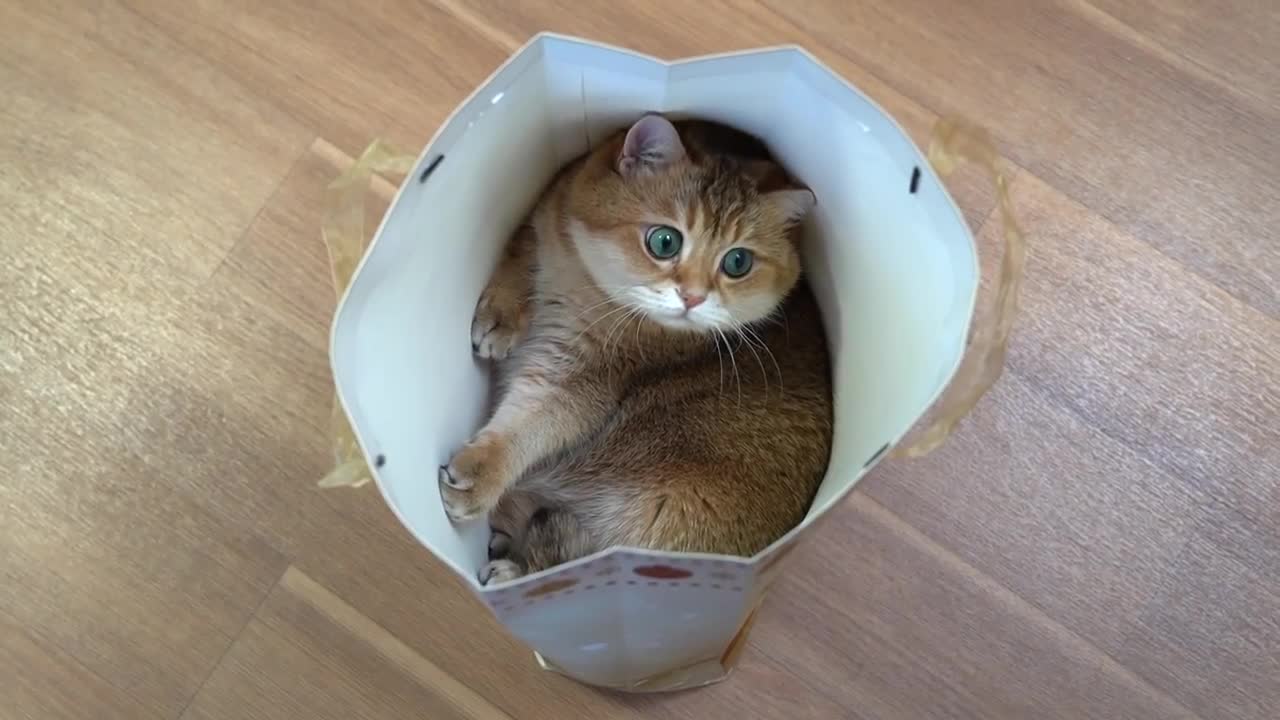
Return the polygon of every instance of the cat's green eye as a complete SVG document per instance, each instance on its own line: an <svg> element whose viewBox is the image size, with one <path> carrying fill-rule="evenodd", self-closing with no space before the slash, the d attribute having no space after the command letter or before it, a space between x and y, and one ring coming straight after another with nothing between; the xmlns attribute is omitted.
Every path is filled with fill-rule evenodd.
<svg viewBox="0 0 1280 720"><path fill-rule="evenodd" d="M746 275L752 269L754 258L753 254L750 250L743 248L732 248L724 257L721 264L721 268L726 275L732 278L740 278Z"/></svg>
<svg viewBox="0 0 1280 720"><path fill-rule="evenodd" d="M653 257L664 260L672 258L678 254L682 246L682 236L679 231L668 226L657 226L650 229L646 237L646 245L648 250Z"/></svg>

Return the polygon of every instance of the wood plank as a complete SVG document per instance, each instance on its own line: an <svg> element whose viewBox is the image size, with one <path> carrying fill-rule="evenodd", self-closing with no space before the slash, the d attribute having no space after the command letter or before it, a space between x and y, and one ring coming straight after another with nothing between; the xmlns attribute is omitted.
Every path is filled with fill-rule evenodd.
<svg viewBox="0 0 1280 720"><path fill-rule="evenodd" d="M106 720L159 720L162 716L155 714L78 663L74 659L32 636L22 624L0 612L0 697L4 698L4 716L8 718L38 718L42 720L80 720L86 716Z"/></svg>
<svg viewBox="0 0 1280 720"><path fill-rule="evenodd" d="M809 0L787 4L768 0L768 4L806 30L821 43L844 54L934 112L959 111L994 130L1009 155L1027 169L1112 222L1272 317L1280 317L1280 245L1267 241L1280 223L1280 178L1273 169L1280 163L1280 138L1272 131L1280 114L1280 100L1271 92L1265 108L1239 102L1219 82L1179 69L1127 37L1105 31L1082 9L1086 3L1028 3L1015 0L984 0L949 6L945 21L936 21L937 3L919 0L892 3ZM1276 47L1277 37L1273 31L1262 40Z"/></svg>
<svg viewBox="0 0 1280 720"><path fill-rule="evenodd" d="M1176 572L1159 596L1151 600L1137 627L1126 637L1117 659L1170 692L1175 697L1207 718L1258 720L1273 718L1280 703L1280 589L1277 576L1242 562L1232 546L1222 547L1215 539L1214 519L1202 524L1184 548Z"/></svg>
<svg viewBox="0 0 1280 720"><path fill-rule="evenodd" d="M1107 651L1114 651L1147 603L1172 581L1178 552L1191 527L1217 517L1214 525L1233 547L1267 549L1253 567L1276 567L1276 527L1280 477L1280 323L1251 309L1027 174L1015 182L1015 199L1034 243L1023 295L1023 310L1009 354L1010 371L946 447L925 460L885 464L862 488L902 517ZM984 246L994 242L995 227L984 228Z"/></svg>
<svg viewBox="0 0 1280 720"><path fill-rule="evenodd" d="M38 203L39 214L49 219L61 212L76 213L105 236L130 244L117 252L142 251L162 259L169 270L193 277L207 276L223 258L310 139L300 127L246 92L230 76L187 52L152 27L119 19L105 2L96 13L80 2L5 3L2 10L6 41L0 47L6 101L0 113L5 163L17 170L4 178L6 194L24 205Z"/></svg>
<svg viewBox="0 0 1280 720"><path fill-rule="evenodd" d="M885 462L858 488L1071 630L1107 651L1114 651L1150 600L1161 592L1174 574L1178 550L1212 501L1205 493L1183 483L1049 399L1041 389L1010 372L943 448L920 460Z"/></svg>
<svg viewBox="0 0 1280 720"><path fill-rule="evenodd" d="M1196 717L1124 667L999 584L970 567L863 494L857 493L823 527L822 537L797 552L788 580L775 589L774 608L759 624L753 642L784 666L805 668L809 679L837 702L874 708L873 717L898 717L1175 718Z"/></svg>
<svg viewBox="0 0 1280 720"><path fill-rule="evenodd" d="M307 604L346 631L360 638L381 655L415 678L420 684L438 690L456 710L469 717L508 717L481 696L411 649L398 639L374 623L327 589L294 568L290 568L281 579L281 589Z"/></svg>
<svg viewBox="0 0 1280 720"><path fill-rule="evenodd" d="M430 717L444 720L469 719L499 720L510 717L405 646L327 590L295 570L289 570L181 717L185 718L262 718L301 717L322 719Z"/></svg>
<svg viewBox="0 0 1280 720"><path fill-rule="evenodd" d="M202 450L198 424L165 425L166 433L139 416L150 410L167 423L175 422L170 410L201 402L188 385L176 383L153 365L139 368L145 384L136 374L105 390L94 385L112 364L138 362L127 346L117 354L92 347L94 362L72 355L90 374L84 385L61 388L57 377L5 402L10 411L0 431L21 455L8 471L21 482L7 483L0 493L3 504L0 536L6 549L0 568L0 608L115 685L162 712L181 707L244 623L284 561L270 546L246 536L174 489L192 469L181 460ZM76 406L87 398L91 404L122 402L121 417L85 416ZM29 430L33 415L24 405L59 408ZM215 410L201 409L200 419L215 425L222 416ZM182 437L188 448L155 449L166 442ZM161 407L138 405L138 397L161 397Z"/></svg>
<svg viewBox="0 0 1280 720"><path fill-rule="evenodd" d="M268 319L237 292L209 285L199 290L137 259L146 255L111 251L113 242L71 215L60 215L47 229L45 245L20 251L6 267L5 286L17 324L6 324L6 348L42 346L48 352L6 355L6 436L32 451L36 482L5 487L6 492L49 495L48 503L73 500L76 492L156 492L146 505L185 504L215 508L204 531L213 538L240 538L242 526L221 524L237 521L244 487L264 488L263 497L274 497L261 480L296 466L297 447L314 449L313 464L301 480L306 488L324 465L322 442L331 386L323 353ZM140 530L117 516L89 514L85 522L121 521L118 530L124 540ZM279 555L257 551L273 577L279 574ZM277 537L290 537L291 516L280 511ZM86 473L102 482L101 489L78 485ZM56 304L47 301L49 291L65 287ZM171 479L158 474L165 466L181 470ZM139 509L123 503L119 512L137 513ZM42 529L56 533L55 523Z"/></svg>
<svg viewBox="0 0 1280 720"><path fill-rule="evenodd" d="M1269 0L1231 0L1209 4L1186 0L1075 0L1076 10L1104 30L1124 36L1130 43L1154 54L1189 74L1206 78L1241 101L1273 114L1276 109L1275 91L1280 85L1280 63L1265 61L1280 54L1280 7Z"/></svg>
<svg viewBox="0 0 1280 720"><path fill-rule="evenodd" d="M216 269L310 138L299 126L246 92L224 72L185 51L152 26L121 21L108 3L4 4L5 41L0 56L6 93L3 153L6 167L4 218L4 245L7 259L0 276L6 299L1 326L0 429L15 457L14 481L1 486L0 532L4 539L0 608L70 659L145 706L170 717L186 704L287 562L272 546L211 511L192 487L254 477L244 443L226 430L238 424L234 387L220 387L212 378L228 378L255 362L213 343L190 342L194 287ZM276 331L278 350L294 350ZM208 325L225 321L224 315L204 317Z"/></svg>
<svg viewBox="0 0 1280 720"><path fill-rule="evenodd" d="M244 474L245 445L215 441L235 420L208 384L210 355L189 344L176 315L191 297L180 276L169 274L143 250L135 253L73 214L45 209L33 223L28 200L3 212L7 225L36 229L10 256L0 272L7 321L0 323L0 400L0 432L11 455L10 482L0 484L0 543L6 548L0 568L0 608L115 685L162 713L181 707L241 627L285 562L273 549L220 518L180 489L197 477L214 484Z"/></svg>
<svg viewBox="0 0 1280 720"><path fill-rule="evenodd" d="M797 561L808 555L811 559L786 570L767 596L748 649L787 667L796 668L816 691L868 718L882 720L983 719L962 690L925 668L905 649L867 631L866 620L809 599L809 587L831 575L823 592L861 592L857 586L866 579L853 576L846 561L819 563L823 544L815 543L795 551ZM820 564L826 567L815 574L812 569Z"/></svg>
<svg viewBox="0 0 1280 720"><path fill-rule="evenodd" d="M711 686L673 694L656 695L628 695L623 700L644 717L696 720L707 718L795 718L799 720L860 720L878 716L865 714L862 704L850 704L838 702L807 681L795 668L785 666L763 653L749 649L728 679Z"/></svg>
<svg viewBox="0 0 1280 720"><path fill-rule="evenodd" d="M3 541L6 547L0 585L0 609L87 668L147 706L165 714L182 706L244 623L269 585L269 573L282 562L269 548L237 534L185 498L172 496L162 485L141 478L156 477L137 456L109 454L107 448L80 443L74 438L57 438L47 467L35 462L20 462L13 472L30 484L4 492ZM5 434L23 447L34 448L24 436ZM106 458L97 465L83 458L96 454ZM70 455L70 447L77 447L84 455Z"/></svg>
<svg viewBox="0 0 1280 720"><path fill-rule="evenodd" d="M1008 359L1011 367L1104 434L1132 447L1141 457L1244 514L1259 519L1280 519L1280 422L1280 321L1245 305L1129 236L1030 177L1019 187L1020 209L1039 240L1027 279L1023 320Z"/></svg>
<svg viewBox="0 0 1280 720"><path fill-rule="evenodd" d="M351 154L359 152L372 137L385 137L405 147L420 147L451 110L502 61L504 54L475 32L430 3L376 3L354 10L349 3L332 0L291 0L268 3L206 3L176 5L166 0L121 0L130 10L162 27L206 59L233 74L260 97L271 98L276 107Z"/></svg>
<svg viewBox="0 0 1280 720"><path fill-rule="evenodd" d="M521 718L558 718L566 716L637 718L645 715L628 709L625 698L600 693L537 667L530 650L517 642L500 627L453 573L428 553L399 526L374 488L325 491L323 500L340 506L346 520L331 523L323 538L309 540L300 546L296 567L403 642L408 647L509 714Z"/></svg>

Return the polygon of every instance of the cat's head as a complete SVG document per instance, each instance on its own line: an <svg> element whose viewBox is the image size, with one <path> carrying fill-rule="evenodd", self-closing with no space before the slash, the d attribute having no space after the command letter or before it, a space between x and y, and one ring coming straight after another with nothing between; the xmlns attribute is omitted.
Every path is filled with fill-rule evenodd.
<svg viewBox="0 0 1280 720"><path fill-rule="evenodd" d="M795 243L796 226L816 203L812 191L793 185L779 166L767 160L714 154L684 142L675 126L660 115L647 115L593 154L570 191L567 207L570 234L595 283L618 303L641 311L655 322L670 328L698 332L728 329L764 318L777 308L801 276L801 259Z"/></svg>

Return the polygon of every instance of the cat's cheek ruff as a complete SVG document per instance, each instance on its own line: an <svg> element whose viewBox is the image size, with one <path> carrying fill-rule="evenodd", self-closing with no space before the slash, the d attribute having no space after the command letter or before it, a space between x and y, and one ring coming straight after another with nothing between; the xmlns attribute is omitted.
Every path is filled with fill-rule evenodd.
<svg viewBox="0 0 1280 720"><path fill-rule="evenodd" d="M768 317L780 307L783 301L782 297L772 296L774 297L749 297L739 301L736 308L731 309L726 305L718 306L724 311L725 320L716 326L723 328L752 324Z"/></svg>
<svg viewBox="0 0 1280 720"><path fill-rule="evenodd" d="M631 309L640 311L648 318L658 321L665 316L670 316L676 313L677 308L661 302L664 292L645 285L638 285L628 288L626 292L617 297L617 301Z"/></svg>
<svg viewBox="0 0 1280 720"><path fill-rule="evenodd" d="M611 239L594 236L580 221L570 220L569 231L573 246L592 280L607 294L616 300L622 301L617 288L635 286L637 277L630 269L630 259L614 245Z"/></svg>

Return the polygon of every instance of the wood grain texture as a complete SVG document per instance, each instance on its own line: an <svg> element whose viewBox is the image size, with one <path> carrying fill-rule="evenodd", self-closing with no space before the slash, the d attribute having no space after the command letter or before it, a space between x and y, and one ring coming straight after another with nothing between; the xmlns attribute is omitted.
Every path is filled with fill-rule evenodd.
<svg viewBox="0 0 1280 720"><path fill-rule="evenodd" d="M1137 675L988 576L977 571L864 495L858 495L829 522L831 532L796 559L798 573L777 590L773 601L798 615L792 622L761 628L755 639L762 651L779 660L794 651L822 690L839 701L854 707L870 698L886 698L911 705L877 709L871 716L960 717L1112 718L1123 708L1124 717L1183 718L1194 716ZM839 571L860 579L856 592L833 592L823 574L838 557ZM816 653L841 653L861 671L851 676L847 665L815 663ZM847 635L827 632L830 627L856 627L857 645L846 645ZM917 689L910 697L895 697L886 689L902 682ZM882 658L889 658L895 671L886 674ZM806 616L819 622L802 622Z"/></svg>
<svg viewBox="0 0 1280 720"><path fill-rule="evenodd" d="M1006 0L979 0L948 9L944 20L931 0L886 3L805 1L791 3L767 2L820 40L935 112L955 111L983 119L1017 162L1110 222L1142 239L1237 297L1273 317L1280 316L1280 244L1263 242L1280 222L1280 173L1280 137L1273 131L1280 116L1273 93L1264 103L1240 102L1231 69L1196 73L1133 39L1142 35L1136 28L1118 34L1089 1L1017 3ZM1279 33L1274 3L1257 2L1250 9L1237 1L1233 28L1249 37L1261 33L1254 67L1274 67ZM1149 18L1191 14L1192 8L1223 17L1221 10L1186 0L1147 5ZM1268 72L1245 67L1244 78Z"/></svg>
<svg viewBox="0 0 1280 720"><path fill-rule="evenodd" d="M461 99L505 59L506 52L486 41L478 28L466 24L431 2L379 2L354 11L348 3L325 0L277 0L268 3L216 2L177 4L164 0L121 0L122 9L110 12L131 14L136 22L153 22L195 53L222 68L230 76L330 142L353 153L377 135L406 147L420 146Z"/></svg>
<svg viewBox="0 0 1280 720"><path fill-rule="evenodd" d="M980 0L965 3L714 0L694 6L676 3L395 1L366 4L320 1L0 0L0 364L0 435L9 464L0 496L0 718L747 718L1271 718L1280 704L1280 223L1280 8L1267 0L1196 3L1189 0ZM1013 197L1034 245L1006 376L947 446L922 461L884 463L804 548L766 602L735 677L716 687L668 696L605 694L542 671L443 567L415 544L372 489L320 492L314 486L329 462L324 432L332 390L325 353L333 296L318 230L325 184L374 136L416 151L459 100L536 30L574 33L670 57L789 42L801 43L889 110L920 143L939 114L960 111L992 128L1014 176ZM986 178L962 173L948 182L985 248L995 241Z"/></svg>
<svg viewBox="0 0 1280 720"><path fill-rule="evenodd" d="M1182 549L1173 577L1160 594L1153 598L1115 657L1153 682L1170 689L1170 694L1204 716L1258 719L1273 718L1280 703L1280 599L1274 576L1247 564L1212 539L1214 521L1210 520L1195 533Z"/></svg>
<svg viewBox="0 0 1280 720"><path fill-rule="evenodd" d="M5 698L4 717L37 718L52 720L79 720L90 707L94 716L108 720L156 720L162 716L150 711L118 688L109 684L66 654L31 636L27 628L5 616L0 614L0 695Z"/></svg>
<svg viewBox="0 0 1280 720"><path fill-rule="evenodd" d="M300 717L344 719L354 717L422 717L454 719L500 719L510 717L428 660L410 650L388 632L360 615L356 610L297 570L289 569L185 712L184 718L259 718Z"/></svg>

